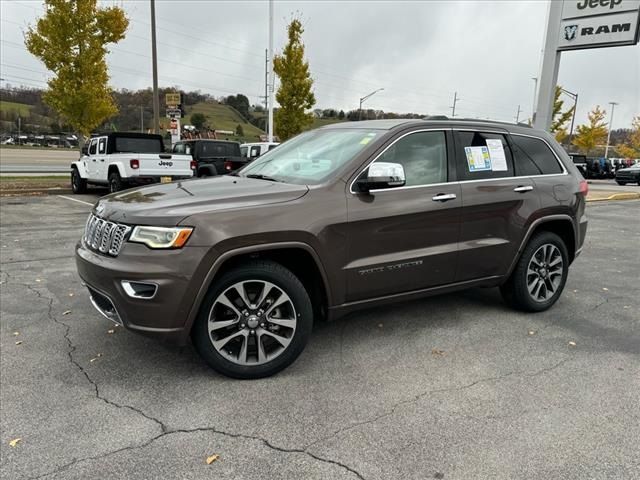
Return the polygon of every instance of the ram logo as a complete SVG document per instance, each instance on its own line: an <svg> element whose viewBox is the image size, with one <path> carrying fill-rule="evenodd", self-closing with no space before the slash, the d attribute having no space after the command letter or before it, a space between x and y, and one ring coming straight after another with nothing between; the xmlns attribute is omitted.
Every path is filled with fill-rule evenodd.
<svg viewBox="0 0 640 480"><path fill-rule="evenodd" d="M564 27L564 34L565 40L570 41L575 39L578 28L578 25L568 25Z"/></svg>

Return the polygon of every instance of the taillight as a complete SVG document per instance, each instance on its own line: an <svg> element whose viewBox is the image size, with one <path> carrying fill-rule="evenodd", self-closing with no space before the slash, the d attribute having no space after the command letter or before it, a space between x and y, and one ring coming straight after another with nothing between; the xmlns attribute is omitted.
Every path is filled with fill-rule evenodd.
<svg viewBox="0 0 640 480"><path fill-rule="evenodd" d="M197 168L197 162L194 160L193 159L190 163L190 166L191 170L195 171Z"/></svg>
<svg viewBox="0 0 640 480"><path fill-rule="evenodd" d="M231 161L226 161L225 160L224 165L225 170L230 171L234 170L233 169L233 165Z"/></svg>
<svg viewBox="0 0 640 480"><path fill-rule="evenodd" d="M589 189L589 188L588 184L586 180L582 180L579 185L579 193L585 196L586 197L588 193Z"/></svg>
<svg viewBox="0 0 640 480"><path fill-rule="evenodd" d="M131 159L130 162L130 167L133 169L138 169L139 167L139 160L137 159Z"/></svg>

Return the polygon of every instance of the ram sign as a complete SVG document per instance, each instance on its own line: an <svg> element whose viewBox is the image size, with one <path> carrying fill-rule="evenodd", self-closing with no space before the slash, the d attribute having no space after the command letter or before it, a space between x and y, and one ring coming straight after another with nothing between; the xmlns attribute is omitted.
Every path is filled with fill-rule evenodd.
<svg viewBox="0 0 640 480"><path fill-rule="evenodd" d="M562 12L562 19L559 32L558 51L612 46L631 45L638 43L638 36L640 32L640 0L565 0Z"/></svg>

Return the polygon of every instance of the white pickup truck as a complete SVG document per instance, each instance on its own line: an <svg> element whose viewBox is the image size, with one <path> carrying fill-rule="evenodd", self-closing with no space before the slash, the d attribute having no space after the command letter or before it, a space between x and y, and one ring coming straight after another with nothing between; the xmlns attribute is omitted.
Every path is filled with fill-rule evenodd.
<svg viewBox="0 0 640 480"><path fill-rule="evenodd" d="M190 155L182 155L165 152L163 140L160 135L120 132L91 138L86 145L81 158L71 164L71 184L74 193L85 193L88 184L108 186L111 193L130 187L158 182L164 183L192 177L196 166Z"/></svg>

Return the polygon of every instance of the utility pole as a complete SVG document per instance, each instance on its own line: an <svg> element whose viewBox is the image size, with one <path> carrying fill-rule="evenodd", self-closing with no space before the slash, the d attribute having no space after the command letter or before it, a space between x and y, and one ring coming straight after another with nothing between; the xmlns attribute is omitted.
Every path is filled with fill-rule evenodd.
<svg viewBox="0 0 640 480"><path fill-rule="evenodd" d="M17 122L18 128L18 145L20 145L20 141L21 127L21 118L18 114Z"/></svg>
<svg viewBox="0 0 640 480"><path fill-rule="evenodd" d="M156 35L155 10L155 0L150 0L151 14L151 27L152 49L152 59L153 81L153 101L154 133L159 134L160 130L159 113L159 102L158 83L157 60Z"/></svg>
<svg viewBox="0 0 640 480"><path fill-rule="evenodd" d="M574 100L573 113L572 117L568 143L569 149L572 143L574 126L576 114L578 97L578 93L576 93L570 92L564 89L561 89L562 92L568 95Z"/></svg>
<svg viewBox="0 0 640 480"><path fill-rule="evenodd" d="M608 130L607 141L604 155L605 159L608 158L608 153L610 141L610 137L613 124L614 112L615 106L619 104L616 102L608 102L611 106L611 112L609 126Z"/></svg>
<svg viewBox="0 0 640 480"><path fill-rule="evenodd" d="M536 114L536 100L537 90L538 78L536 77L531 77L531 78L534 82L533 100L532 104L531 123L532 124L534 123Z"/></svg>
<svg viewBox="0 0 640 480"><path fill-rule="evenodd" d="M454 92L454 94L453 105L449 108L452 108L452 118L455 117L455 112L457 102L461 99L458 97L457 96L457 92Z"/></svg>
<svg viewBox="0 0 640 480"><path fill-rule="evenodd" d="M269 34L268 57L268 80L269 84L268 93L269 97L268 106L268 142L273 142L274 126L273 127L274 89L273 55L273 25L274 7L273 0L269 0Z"/></svg>
<svg viewBox="0 0 640 480"><path fill-rule="evenodd" d="M144 108L141 104L140 109L140 128L141 134L144 130Z"/></svg>
<svg viewBox="0 0 640 480"><path fill-rule="evenodd" d="M522 113L521 107L522 106L518 105L516 118L516 124L519 123L519 118L521 111Z"/></svg>
<svg viewBox="0 0 640 480"><path fill-rule="evenodd" d="M362 103L380 91L384 90L384 88L380 88L359 99L359 108L358 121L362 120L361 119L362 113Z"/></svg>
<svg viewBox="0 0 640 480"><path fill-rule="evenodd" d="M264 100L265 110L268 110L268 95L269 73L269 64L268 49L265 49L265 91Z"/></svg>

